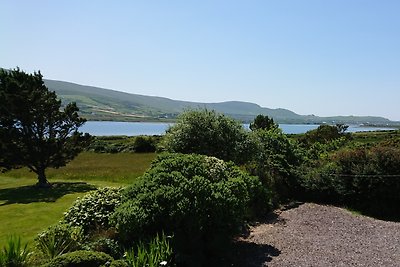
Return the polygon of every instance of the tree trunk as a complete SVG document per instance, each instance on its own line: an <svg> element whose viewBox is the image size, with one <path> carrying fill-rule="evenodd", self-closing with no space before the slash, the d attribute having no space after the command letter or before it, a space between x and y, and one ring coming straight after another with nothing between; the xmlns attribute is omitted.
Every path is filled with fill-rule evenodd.
<svg viewBox="0 0 400 267"><path fill-rule="evenodd" d="M38 179L38 183L36 185L40 188L47 188L51 187L51 185L48 181L45 174L45 168L41 168L37 170Z"/></svg>

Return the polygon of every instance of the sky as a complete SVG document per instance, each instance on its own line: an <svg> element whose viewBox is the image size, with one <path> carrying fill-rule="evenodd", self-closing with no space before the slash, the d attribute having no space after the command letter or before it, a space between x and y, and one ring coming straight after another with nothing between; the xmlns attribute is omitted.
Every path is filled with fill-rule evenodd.
<svg viewBox="0 0 400 267"><path fill-rule="evenodd" d="M400 121L400 0L262 0L258 1L186 0L106 1L96 0L0 0L0 67L7 68L19 67L28 72L40 70L45 79L60 80L138 94L167 97L172 99L202 102L243 101L256 103L264 107L289 109L301 115L314 114L318 116L351 115L374 115Z"/></svg>

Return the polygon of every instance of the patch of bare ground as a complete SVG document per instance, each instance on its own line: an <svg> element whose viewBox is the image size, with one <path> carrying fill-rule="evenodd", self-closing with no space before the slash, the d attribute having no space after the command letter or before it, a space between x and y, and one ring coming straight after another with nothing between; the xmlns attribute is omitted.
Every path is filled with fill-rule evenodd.
<svg viewBox="0 0 400 267"><path fill-rule="evenodd" d="M400 223L383 221L368 217L354 214L344 209L330 206L307 203L291 209L276 211L267 222L251 228L248 237L238 239L235 252L238 259L234 266L252 267L257 266L378 266L400 266Z"/></svg>

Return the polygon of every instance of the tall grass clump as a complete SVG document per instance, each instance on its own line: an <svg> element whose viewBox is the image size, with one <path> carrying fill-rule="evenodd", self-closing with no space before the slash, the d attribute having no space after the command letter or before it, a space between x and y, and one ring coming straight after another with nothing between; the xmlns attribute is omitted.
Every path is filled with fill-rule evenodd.
<svg viewBox="0 0 400 267"><path fill-rule="evenodd" d="M146 266L150 267L169 266L174 266L173 261L173 251L172 247L169 242L168 237L163 233L160 235L158 234L146 244L145 242L140 241L137 245L126 252L125 257L129 267L139 267Z"/></svg>
<svg viewBox="0 0 400 267"><path fill-rule="evenodd" d="M15 235L8 237L7 243L2 249L0 252L0 266L3 267L20 267L27 266L28 257L30 252L28 248L28 244L27 243L23 244L20 237L18 236L13 236Z"/></svg>
<svg viewBox="0 0 400 267"><path fill-rule="evenodd" d="M84 240L83 232L81 228L77 227L72 227L68 225L64 224L57 224L50 227L46 230L39 234L35 239L35 245L37 250L41 253L42 257L48 260L52 259L60 255L73 251L80 249Z"/></svg>

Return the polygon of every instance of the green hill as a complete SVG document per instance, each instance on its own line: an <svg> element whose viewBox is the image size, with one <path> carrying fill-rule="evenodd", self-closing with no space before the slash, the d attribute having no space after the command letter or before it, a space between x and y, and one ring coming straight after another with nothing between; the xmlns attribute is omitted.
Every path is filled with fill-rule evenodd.
<svg viewBox="0 0 400 267"><path fill-rule="evenodd" d="M329 123L366 124L379 124L379 125L391 123L387 118L369 116L365 117L344 116L330 117L320 117L312 115L300 115L286 109L273 109L265 108L253 103L236 101L232 101L217 103L202 103L172 100L167 98L132 94L112 90L60 81L50 80L44 80L50 90L55 91L63 102L63 103L75 101L80 109L83 116L90 120L108 120L131 121L162 121L175 119L177 115L186 109L193 108L205 108L226 114L237 119L247 122L251 121L256 115L261 114L270 116L276 121L280 123L321 123L325 122Z"/></svg>

